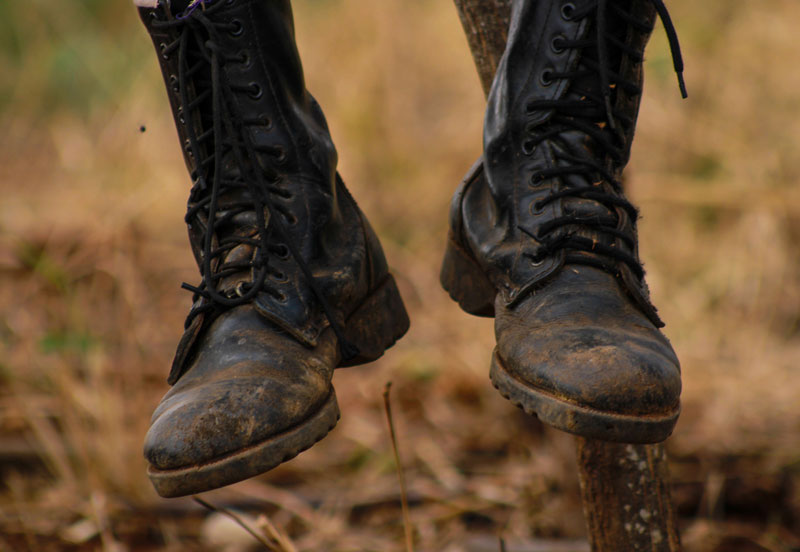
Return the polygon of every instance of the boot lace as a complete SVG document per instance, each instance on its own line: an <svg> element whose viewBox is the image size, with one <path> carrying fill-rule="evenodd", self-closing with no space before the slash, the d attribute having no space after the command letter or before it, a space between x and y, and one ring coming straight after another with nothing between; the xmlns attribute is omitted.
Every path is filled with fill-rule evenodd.
<svg viewBox="0 0 800 552"><path fill-rule="evenodd" d="M272 196L291 197L291 192L279 186L281 176L275 167L285 159L287 153L282 146L255 146L250 136L248 127L268 124L261 118L251 119L240 117L233 108L236 94L245 94L257 100L264 92L256 82L245 86L231 83L222 68L230 62L246 63L248 58L244 51L231 56L220 47L220 35L224 32L237 36L243 32L241 22L215 21L213 14L232 1L228 0L201 0L193 3L182 13L164 20L158 17L158 10L153 11L153 28L175 28L177 37L170 43L161 45L161 55L167 57L177 54L179 69L176 82L172 83L180 98L180 121L184 124L188 137L183 147L196 164L191 176L193 181L185 220L188 225L206 225L202 235L201 283L197 287L184 282L181 287L193 292L194 305L185 322L186 329L199 314L210 314L213 318L226 310L251 302L260 292L266 292L281 300L285 299L282 293L268 287L268 275L281 279L284 275L269 265L270 254L283 259L292 257L320 305L337 337L342 358L346 360L358 355L358 348L346 339L330 305L292 239L285 221L292 225L297 219L273 201ZM235 224L235 216L254 212L256 232L245 235L232 231L218 231ZM242 283L222 294L218 289L221 280L245 270L251 270L252 281ZM255 247L255 258L245 261L222 263L227 254L240 245ZM232 160L239 174L225 174L223 158ZM191 121L201 120L200 131ZM190 86L195 88L194 97L190 97Z"/></svg>
<svg viewBox="0 0 800 552"><path fill-rule="evenodd" d="M530 176L530 184L535 187L548 179L575 175L588 184L577 185L563 178L563 188L536 202L532 208L537 211L562 198L588 199L600 203L608 209L608 215L589 218L566 213L542 224L534 232L520 226L520 230L540 243L538 249L528 256L534 265L561 250L567 250L565 263L589 264L615 274L617 262L625 263L640 280L645 274L637 257L618 248L578 234L575 227L602 233L623 241L632 252L636 250L635 232L621 231L618 209L626 213L634 229L639 211L623 196L622 185L609 167L618 166L625 162L627 140L624 131L636 123L630 116L612 106L612 92L621 89L630 95L640 95L642 91L637 84L626 79L613 68L608 46L616 50L618 58L625 56L636 62L643 62L642 53L627 45L609 29L609 15L641 32L649 32L649 26L631 15L616 0L594 0L578 8L571 2L563 3L561 14L566 19L577 21L594 15L595 38L569 40L560 36L553 39L553 50L572 49L582 50L579 67L574 71L559 72L548 69L540 77L540 82L547 87L558 79L599 82L599 87L581 87L579 97L548 100L530 100L525 108L530 116L541 110L553 110L547 127L538 133L529 125L528 136L522 144L523 153L530 154L544 140L558 140L563 151L555 153L557 166L536 169ZM647 0L653 5L665 28L682 98L687 97L683 74L683 63L676 31L662 0ZM604 153L606 158L591 155L586 148L571 148L567 140L561 139L565 133L574 135L575 131L590 138L595 151ZM555 232L565 227L572 227L573 231ZM588 255L573 252L588 252L596 255ZM599 259L596 254L612 261Z"/></svg>

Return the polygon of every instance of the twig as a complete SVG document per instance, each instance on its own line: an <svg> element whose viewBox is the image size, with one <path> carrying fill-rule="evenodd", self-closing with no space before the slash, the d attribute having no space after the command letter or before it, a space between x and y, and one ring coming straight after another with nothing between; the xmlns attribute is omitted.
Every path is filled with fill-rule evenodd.
<svg viewBox="0 0 800 552"><path fill-rule="evenodd" d="M274 540L280 548L281 552L297 552L297 551L292 542L273 525L269 518L266 515L262 514L257 518L256 522L259 528L265 531L270 539Z"/></svg>
<svg viewBox="0 0 800 552"><path fill-rule="evenodd" d="M262 515L259 520L260 524L267 528L268 538L254 530L246 522L233 512L223 507L218 507L197 496L193 496L193 500L208 510L220 513L230 518L269 550L272 552L296 552L294 546L276 530L266 517Z"/></svg>
<svg viewBox="0 0 800 552"><path fill-rule="evenodd" d="M403 516L405 539L407 552L413 552L413 539L408 506L407 491L403 467L400 458L391 408L390 394L391 382L387 382L383 395L385 408L395 460L397 466L401 495L401 504Z"/></svg>

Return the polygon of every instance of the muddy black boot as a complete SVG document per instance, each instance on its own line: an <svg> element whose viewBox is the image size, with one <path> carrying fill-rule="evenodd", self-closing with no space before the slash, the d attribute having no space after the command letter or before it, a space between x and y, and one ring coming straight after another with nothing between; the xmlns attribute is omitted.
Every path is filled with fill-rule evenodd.
<svg viewBox="0 0 800 552"><path fill-rule="evenodd" d="M620 177L629 156L641 96L643 51L658 14L667 28L679 77L683 68L674 31L661 0L521 0L514 3L508 44L490 93L485 124L483 159L474 167L456 194L451 208L451 229L441 277L443 285L468 313L494 317L497 342L491 365L491 380L507 399L559 429L591 438L636 443L654 443L669 437L680 411L680 367L674 351L658 328L663 325L650 301L637 246L637 211L623 195Z"/></svg>
<svg viewBox="0 0 800 552"><path fill-rule="evenodd" d="M197 287L184 284L195 296L168 380L172 387L155 410L144 447L150 477L158 493L166 497L196 493L233 483L266 471L291 458L324 437L340 416L331 380L335 368L375 360L408 329L407 315L375 234L336 173L336 156L322 112L305 87L288 0L209 0L198 2L136 0L142 19L155 45L192 183L186 217L190 240L203 279Z"/></svg>

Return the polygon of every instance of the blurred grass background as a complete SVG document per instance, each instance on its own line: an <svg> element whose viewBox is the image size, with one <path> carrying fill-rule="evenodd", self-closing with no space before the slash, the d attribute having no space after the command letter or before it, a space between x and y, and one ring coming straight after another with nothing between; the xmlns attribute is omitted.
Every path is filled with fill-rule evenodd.
<svg viewBox="0 0 800 552"><path fill-rule="evenodd" d="M167 387L164 381L190 300L179 282L197 280L182 221L189 186L151 44L128 1L0 1L0 450L0 550L239 550L240 537L212 529L201 508L189 500L161 501L149 487L140 448L150 414ZM392 379L400 447L411 492L411 516L419 551L496 550L500 533L512 547L554 539L568 543L584 538L572 439L521 414L492 389L487 376L493 324L463 315L437 285L451 193L480 151L484 100L455 9L448 0L295 0L296 26L309 88L324 107L339 151L341 173L380 235L412 316L412 330L385 358L370 366L336 372L335 382L344 418L326 441L267 475L208 495L208 500L265 515L291 536L299 550L403 550L396 472L382 409L383 385ZM670 1L684 50L690 99L680 101L663 31L657 28L648 50L646 91L627 181L630 196L642 209L641 248L652 292L684 367L684 414L668 444L684 541L688 551L800 551L800 335L800 188L800 77L797 32L800 4L790 0Z"/></svg>

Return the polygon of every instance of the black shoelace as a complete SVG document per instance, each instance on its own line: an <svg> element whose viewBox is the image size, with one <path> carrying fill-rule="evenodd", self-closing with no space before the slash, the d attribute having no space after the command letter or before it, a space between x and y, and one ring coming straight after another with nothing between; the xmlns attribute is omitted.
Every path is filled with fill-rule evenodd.
<svg viewBox="0 0 800 552"><path fill-rule="evenodd" d="M182 287L193 292L195 305L187 316L186 327L201 313L217 314L252 301L261 292L269 293L279 300L287 300L280 292L269 287L267 280L270 274L280 279L285 276L270 266L269 255L293 259L319 303L337 337L342 358L346 360L358 355L358 348L346 339L333 311L292 239L283 219L293 222L293 215L274 204L270 195L289 197L292 193L279 186L280 175L272 164L258 162L259 154L266 154L278 165L287 154L281 146L255 146L247 130L249 126L266 124L263 120L242 118L233 111L234 94L247 94L257 99L264 92L257 83L245 86L230 84L222 68L228 62L243 62L245 54L227 55L220 47L220 32L227 32L236 35L242 32L241 22L216 22L212 16L227 2L211 0L194 4L182 14L166 20L156 18L152 23L153 28L178 28L177 38L171 43L163 45L161 54L168 57L177 51L179 70L176 85L180 98L181 120L185 125L188 137L185 147L197 166L192 175L193 185L185 218L188 225L205 223L201 266L202 282L197 287L183 282ZM215 244L218 229L230 224L236 215L254 212L257 237L229 232ZM216 289L222 279L245 270L255 272L251 282L245 283L224 294ZM222 264L226 253L243 244L256 248L255 260ZM240 172L235 178L223 173L223 158L230 154ZM211 125L204 124L199 135L191 117L208 122L209 105ZM189 95L189 83L196 87L195 98ZM219 207L224 197L224 208Z"/></svg>
<svg viewBox="0 0 800 552"><path fill-rule="evenodd" d="M583 69L566 72L546 71L541 78L548 84L558 79L598 78L600 93L582 90L580 99L533 100L526 105L529 114L544 110L554 111L546 130L531 135L522 145L523 151L529 155L544 140L558 140L562 134L578 132L588 136L597 150L606 153L616 165L623 162L625 145L624 128L629 128L635 121L612 107L612 91L617 86L630 95L640 95L642 91L636 84L625 79L612 68L609 58L609 44L618 49L620 54L640 63L643 56L607 31L609 9L626 24L641 32L649 32L649 26L638 21L612 0L595 0L578 9L571 2L563 5L562 14L566 19L579 20L595 14L596 39L569 40L558 37L552 47L559 49L596 50L596 59L582 54ZM559 140L566 152L557 154L559 166L538 169L531 176L531 184L536 185L548 179L575 175L583 177L587 184L568 186L537 202L533 208L540 211L548 204L563 198L589 199L605 205L610 215L587 219L567 213L541 224L534 233L520 225L519 229L540 243L538 250L529 256L533 264L540 264L546 258L563 250L567 251L565 263L589 264L616 274L616 262L624 262L640 280L644 274L642 265L634 255L571 231L560 233L555 231L567 226L589 229L620 239L634 252L636 243L635 235L618 229L619 219L615 209L625 210L634 228L639 212L623 195L621 182L605 167L603 159L591 156L582 148L570 148L565 140ZM682 97L687 96L683 75L683 64L678 38L670 17L662 0L647 0L652 3L665 28ZM609 258L611 262L592 256L569 251L594 253ZM609 191L591 182L611 184L613 191Z"/></svg>

